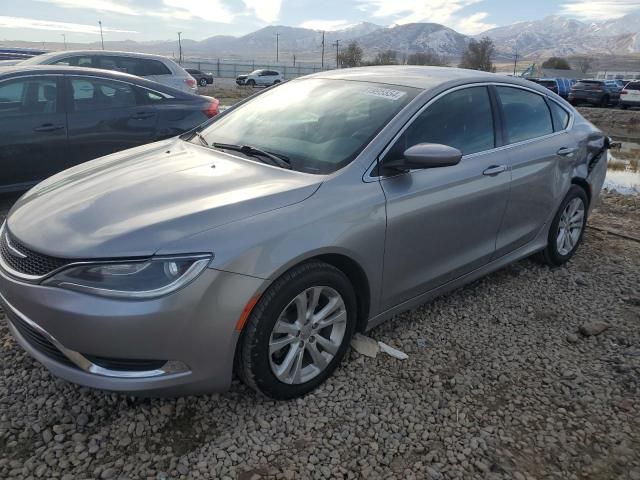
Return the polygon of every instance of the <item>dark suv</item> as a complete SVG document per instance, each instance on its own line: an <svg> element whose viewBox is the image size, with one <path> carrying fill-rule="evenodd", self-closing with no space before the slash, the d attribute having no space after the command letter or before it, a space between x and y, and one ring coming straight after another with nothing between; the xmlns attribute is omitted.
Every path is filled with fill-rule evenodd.
<svg viewBox="0 0 640 480"><path fill-rule="evenodd" d="M620 90L615 81L603 80L580 80L572 87L569 93L568 99L571 104L576 105L583 103L587 103L595 106L606 107L613 104L614 105L618 103L620 96Z"/></svg>

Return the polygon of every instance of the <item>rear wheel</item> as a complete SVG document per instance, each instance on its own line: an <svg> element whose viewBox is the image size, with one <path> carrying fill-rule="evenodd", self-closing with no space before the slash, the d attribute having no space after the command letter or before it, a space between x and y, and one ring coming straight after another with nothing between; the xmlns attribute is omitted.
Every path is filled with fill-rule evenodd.
<svg viewBox="0 0 640 480"><path fill-rule="evenodd" d="M205 87L207 86L207 82L206 78L201 78L198 83L199 83L200 86Z"/></svg>
<svg viewBox="0 0 640 480"><path fill-rule="evenodd" d="M550 227L547 246L535 256L537 260L550 266L559 266L567 262L575 253L582 240L587 219L588 199L584 189L574 184L563 201Z"/></svg>
<svg viewBox="0 0 640 480"><path fill-rule="evenodd" d="M288 399L302 396L316 388L328 378L338 366L346 351L355 329L356 317L356 299L354 290L348 279L340 270L324 262L314 261L297 266L278 279L263 295L252 311L239 343L236 366L237 373L245 383L266 396L277 399Z"/></svg>
<svg viewBox="0 0 640 480"><path fill-rule="evenodd" d="M600 107L604 108L608 107L609 103L610 100L608 96L605 95L602 99L600 103Z"/></svg>
<svg viewBox="0 0 640 480"><path fill-rule="evenodd" d="M279 80L275 80L273 83L273 85L275 85L281 83L281 81Z"/></svg>
<svg viewBox="0 0 640 480"><path fill-rule="evenodd" d="M620 108L623 110L626 110L628 106L624 104L620 104Z"/></svg>

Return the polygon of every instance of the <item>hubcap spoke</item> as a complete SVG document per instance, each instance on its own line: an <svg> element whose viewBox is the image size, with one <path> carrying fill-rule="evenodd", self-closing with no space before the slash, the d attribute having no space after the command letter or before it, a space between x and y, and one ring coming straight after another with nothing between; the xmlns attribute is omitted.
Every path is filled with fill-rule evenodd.
<svg viewBox="0 0 640 480"><path fill-rule="evenodd" d="M314 343L307 344L307 349L312 359L313 364L321 370L322 370L327 366L328 362L327 358L319 351L317 347Z"/></svg>
<svg viewBox="0 0 640 480"><path fill-rule="evenodd" d="M277 371L275 372L277 377L287 383L291 383L292 376L292 372L294 369L300 355L304 350L299 347L299 345L294 345L289 351L286 356L284 360L280 365Z"/></svg>
<svg viewBox="0 0 640 480"><path fill-rule="evenodd" d="M314 321L319 323L325 319L330 315L337 309L343 306L342 299L339 297L332 297L326 305L318 312L313 317Z"/></svg>
<svg viewBox="0 0 640 480"><path fill-rule="evenodd" d="M271 340L269 346L269 353L272 354L278 352L287 346L299 340L296 337L289 335L288 336L282 337L275 340Z"/></svg>
<svg viewBox="0 0 640 480"><path fill-rule="evenodd" d="M307 308L308 310L307 293L306 291L299 294L294 300L296 308L297 320L302 323L306 322Z"/></svg>
<svg viewBox="0 0 640 480"><path fill-rule="evenodd" d="M320 335L316 335L316 343L321 346L324 350L333 356L336 354L341 344L334 344L331 340L324 337Z"/></svg>
<svg viewBox="0 0 640 480"><path fill-rule="evenodd" d="M281 319L276 322L273 332L279 334L287 334L295 336L300 332L300 326L296 323L290 323Z"/></svg>
<svg viewBox="0 0 640 480"><path fill-rule="evenodd" d="M341 310L328 317L321 321L317 322L319 330L327 327L327 326L346 321L346 311Z"/></svg>

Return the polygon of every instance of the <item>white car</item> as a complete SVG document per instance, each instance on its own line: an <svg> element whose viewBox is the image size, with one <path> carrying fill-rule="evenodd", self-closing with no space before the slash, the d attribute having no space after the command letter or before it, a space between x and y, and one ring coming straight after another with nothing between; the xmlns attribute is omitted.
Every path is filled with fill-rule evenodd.
<svg viewBox="0 0 640 480"><path fill-rule="evenodd" d="M623 109L630 107L640 107L640 81L634 81L628 83L623 89L620 94L619 106Z"/></svg>
<svg viewBox="0 0 640 480"><path fill-rule="evenodd" d="M259 69L261 70L256 70L247 75L238 75L235 82L239 85L244 85L253 87L256 86L271 86L280 83L284 80L283 76L280 72L273 70Z"/></svg>
<svg viewBox="0 0 640 480"><path fill-rule="evenodd" d="M141 53L94 50L83 50L81 51L66 51L49 53L33 57L23 61L19 65L59 65L85 67L119 71L139 76L188 93L197 93L197 81L184 69L171 59L161 56Z"/></svg>

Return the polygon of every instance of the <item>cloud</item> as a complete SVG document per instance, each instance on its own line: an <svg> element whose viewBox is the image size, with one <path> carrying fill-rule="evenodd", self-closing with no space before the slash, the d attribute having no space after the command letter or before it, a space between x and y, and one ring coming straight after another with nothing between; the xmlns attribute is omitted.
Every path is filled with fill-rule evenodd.
<svg viewBox="0 0 640 480"><path fill-rule="evenodd" d="M310 20L304 22L299 25L299 27L308 29L328 31L339 30L345 29L354 25L346 20Z"/></svg>
<svg viewBox="0 0 640 480"><path fill-rule="evenodd" d="M225 5L222 0L209 0L205 2L200 0L160 0L157 6L144 9L136 6L135 2L124 0L36 0L38 1L53 4L63 8L90 10L132 16L148 16L169 19L187 20L198 18L211 22L230 23L234 20L235 16Z"/></svg>
<svg viewBox="0 0 640 480"><path fill-rule="evenodd" d="M483 0L432 0L420 2L413 0L358 0L362 9L369 12L376 17L389 17L393 18L396 24L403 24L417 22L430 22L448 25L455 24L455 14L467 7Z"/></svg>
<svg viewBox="0 0 640 480"><path fill-rule="evenodd" d="M486 23L482 22L489 14L485 12L479 12L459 20L458 20L454 27L459 32L470 35L481 33L497 26L496 24Z"/></svg>
<svg viewBox="0 0 640 480"><path fill-rule="evenodd" d="M48 30L62 32L69 32L91 34L99 34L100 30L98 25L93 25L70 23L51 21L46 21L20 17L16 17L0 16L0 28ZM140 33L135 31L115 29L103 27L103 32L122 33Z"/></svg>
<svg viewBox="0 0 640 480"><path fill-rule="evenodd" d="M210 22L227 23L233 22L235 15L219 0L208 0L204 2L200 0L163 0L164 5L171 8L156 13L156 15L168 18L178 18L184 20L195 18L199 18Z"/></svg>
<svg viewBox="0 0 640 480"><path fill-rule="evenodd" d="M598 20L618 18L634 11L640 11L640 0L585 0L570 0L560 5L560 13L577 17L584 19L594 19Z"/></svg>
<svg viewBox="0 0 640 480"><path fill-rule="evenodd" d="M139 15L140 13L127 2L124 2L116 0L59 0L37 0L46 3L50 3L65 8L74 8L89 9L98 11L128 15Z"/></svg>
<svg viewBox="0 0 640 480"><path fill-rule="evenodd" d="M258 19L268 23L272 23L278 20L281 8L282 0L243 0L245 6L248 10L252 10Z"/></svg>

